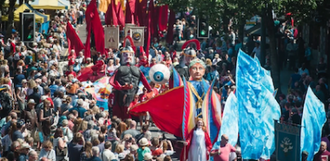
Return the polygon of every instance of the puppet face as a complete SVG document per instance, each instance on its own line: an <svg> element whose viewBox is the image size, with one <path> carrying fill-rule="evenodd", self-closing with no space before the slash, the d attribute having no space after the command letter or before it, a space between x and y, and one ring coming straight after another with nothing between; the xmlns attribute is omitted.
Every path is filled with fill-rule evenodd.
<svg viewBox="0 0 330 161"><path fill-rule="evenodd" d="M193 80L200 80L202 79L204 74L205 74L205 69L203 65L199 63L195 63L197 64L192 65L189 70L191 76Z"/></svg>
<svg viewBox="0 0 330 161"><path fill-rule="evenodd" d="M133 54L135 53L131 52L123 52L122 55L123 63L133 63L134 58Z"/></svg>

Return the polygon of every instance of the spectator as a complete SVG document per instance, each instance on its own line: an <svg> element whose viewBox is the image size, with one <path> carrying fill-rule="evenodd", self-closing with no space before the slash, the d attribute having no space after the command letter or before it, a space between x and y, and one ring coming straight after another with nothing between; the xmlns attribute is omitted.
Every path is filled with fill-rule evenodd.
<svg viewBox="0 0 330 161"><path fill-rule="evenodd" d="M56 155L54 149L53 151L53 146L51 142L47 140L48 141L43 142L42 149L40 152L39 156L39 160L44 157L52 161L55 161L56 159Z"/></svg>
<svg viewBox="0 0 330 161"><path fill-rule="evenodd" d="M214 161L221 161L228 160L229 157L231 152L235 152L236 150L233 146L228 143L228 136L224 134L221 137L221 139L220 146L216 149L211 152L211 156L215 157L214 158Z"/></svg>
<svg viewBox="0 0 330 161"><path fill-rule="evenodd" d="M127 134L131 134L130 135L135 138L135 136L139 134L139 133L136 129L136 121L133 120L130 122L129 129L124 131L121 135L121 139L122 138Z"/></svg>
<svg viewBox="0 0 330 161"><path fill-rule="evenodd" d="M106 141L104 145L104 150L102 154L101 152L101 157L102 161L110 161L114 159L115 159L115 157L111 150L112 146L111 142L110 141Z"/></svg>
<svg viewBox="0 0 330 161"><path fill-rule="evenodd" d="M81 158L80 159L82 148L84 147L85 143L84 139L81 133L75 133L73 139L68 145L68 150L69 160L80 160Z"/></svg>

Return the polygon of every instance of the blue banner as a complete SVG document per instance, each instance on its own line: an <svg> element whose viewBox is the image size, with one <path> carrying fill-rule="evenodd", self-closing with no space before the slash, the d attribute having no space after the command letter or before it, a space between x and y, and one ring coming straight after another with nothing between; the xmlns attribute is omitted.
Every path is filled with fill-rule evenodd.
<svg viewBox="0 0 330 161"><path fill-rule="evenodd" d="M300 151L301 155L303 151L307 151L308 152L308 156L307 161L313 160L314 154L318 152L320 147L322 131L323 126L326 121L326 115L324 107L324 104L316 97L314 93L310 87L308 87L308 89L305 100L302 119L301 143L301 153Z"/></svg>
<svg viewBox="0 0 330 161"><path fill-rule="evenodd" d="M213 149L218 149L220 145L221 137L224 133L225 134L227 135L229 139L228 143L234 146L237 144L238 134L238 112L237 99L234 93L232 91L228 97L225 105L223 114L222 123L220 131L220 134L218 135L217 142L213 145Z"/></svg>
<svg viewBox="0 0 330 161"><path fill-rule="evenodd" d="M242 159L255 159L257 160L261 158L265 159L269 159L275 149L274 120L279 120L281 114L279 105L273 96L273 84L271 79L261 66L257 59L251 57L240 50L237 58L236 79L236 86L237 84L236 93L239 116L239 124L240 140L242 152Z"/></svg>

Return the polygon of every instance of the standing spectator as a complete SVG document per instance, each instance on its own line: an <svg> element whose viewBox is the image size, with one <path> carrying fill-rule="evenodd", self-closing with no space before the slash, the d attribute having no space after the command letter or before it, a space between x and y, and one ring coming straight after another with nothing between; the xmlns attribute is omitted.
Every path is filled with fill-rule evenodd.
<svg viewBox="0 0 330 161"><path fill-rule="evenodd" d="M75 160L80 161L81 157L80 159L82 148L84 147L85 143L84 139L81 133L75 133L74 136L73 140L68 145L68 150L69 160Z"/></svg>
<svg viewBox="0 0 330 161"><path fill-rule="evenodd" d="M214 161L229 161L229 157L231 152L236 152L236 150L233 146L228 143L228 136L224 134L221 137L220 145L218 149L216 149L211 152L211 156L215 157L214 158Z"/></svg>
<svg viewBox="0 0 330 161"><path fill-rule="evenodd" d="M1 119L7 116L8 116L12 109L13 105L12 102L13 104L13 99L11 95L11 93L9 89L10 89L8 85L3 85L5 88L1 91L0 92L0 117Z"/></svg>
<svg viewBox="0 0 330 161"><path fill-rule="evenodd" d="M139 142L140 147L137 151L138 155L138 160L142 160L144 159L144 155L147 153L151 153L151 151L148 146L149 146L148 140L146 138L142 138Z"/></svg>
<svg viewBox="0 0 330 161"><path fill-rule="evenodd" d="M44 105L42 109L41 110L40 109L39 120L42 124L42 131L44 136L46 137L50 136L51 132L50 130L53 119L53 109L51 109L51 104L49 100L45 99L44 101Z"/></svg>
<svg viewBox="0 0 330 161"><path fill-rule="evenodd" d="M111 150L112 145L110 141L106 141L104 145L104 150L102 154L101 152L101 157L102 161L110 161L114 159L115 159L115 157Z"/></svg>
<svg viewBox="0 0 330 161"><path fill-rule="evenodd" d="M131 136L135 138L135 136L139 134L139 133L136 129L136 121L133 120L130 122L129 129L124 131L121 135L121 139L122 138L127 134L133 135Z"/></svg>
<svg viewBox="0 0 330 161"><path fill-rule="evenodd" d="M102 161L99 157L100 151L98 147L93 147L92 150L92 154L93 154L92 158L91 158L86 161Z"/></svg>
<svg viewBox="0 0 330 161"><path fill-rule="evenodd" d="M92 147L93 147L92 143L87 141L85 144L84 149L83 147L83 152L82 152L80 157L81 161L85 161L91 158L92 158Z"/></svg>
<svg viewBox="0 0 330 161"><path fill-rule="evenodd" d="M31 148L29 144L25 143L24 142L20 149L20 153L18 161L24 161L28 160L28 155L30 148Z"/></svg>
<svg viewBox="0 0 330 161"><path fill-rule="evenodd" d="M321 160L319 161L324 160L324 158L327 158L327 160L330 156L330 152L328 151L327 150L327 143L323 141L321 141L321 145L318 153L315 154L314 159L315 161L318 160L316 161Z"/></svg>
<svg viewBox="0 0 330 161"><path fill-rule="evenodd" d="M261 53L260 42L258 41L255 42L255 47L252 52L252 55L254 55L261 61L262 61L261 58L261 54L265 54L266 53Z"/></svg>
<svg viewBox="0 0 330 161"><path fill-rule="evenodd" d="M63 132L62 128L57 128L55 132L54 138L53 140L53 144L55 148L56 152L56 160L59 161L65 160L69 159L67 157L67 145L68 139L67 137L63 135Z"/></svg>
<svg viewBox="0 0 330 161"><path fill-rule="evenodd" d="M38 155L36 151L30 151L28 155L28 161L34 161L38 160Z"/></svg>
<svg viewBox="0 0 330 161"><path fill-rule="evenodd" d="M56 161L56 155L54 149L53 151L53 146L51 142L48 140L46 141L44 141L42 147L42 148L39 155L39 160L45 157L46 158L51 161Z"/></svg>

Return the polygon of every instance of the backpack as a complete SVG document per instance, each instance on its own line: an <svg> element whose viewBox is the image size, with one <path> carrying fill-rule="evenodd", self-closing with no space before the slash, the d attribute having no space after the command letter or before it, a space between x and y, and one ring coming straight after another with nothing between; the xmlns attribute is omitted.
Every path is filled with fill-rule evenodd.
<svg viewBox="0 0 330 161"><path fill-rule="evenodd" d="M6 93L4 91L0 91L0 103L3 109L4 110L11 109L12 105L12 102L10 98L9 100L7 95L6 97Z"/></svg>
<svg viewBox="0 0 330 161"><path fill-rule="evenodd" d="M73 136L72 131L68 128L62 128L63 130L63 135L66 136L67 136L68 140L68 142L71 142L73 138Z"/></svg>
<svg viewBox="0 0 330 161"><path fill-rule="evenodd" d="M37 114L38 123L39 121L40 123L40 112L42 108L43 110L44 103L42 102L38 104L37 104L35 108L35 110Z"/></svg>

